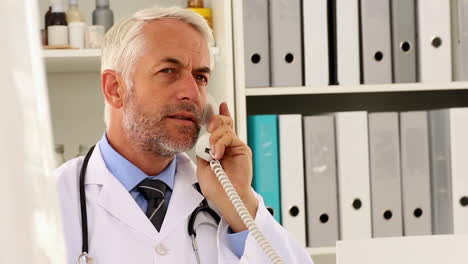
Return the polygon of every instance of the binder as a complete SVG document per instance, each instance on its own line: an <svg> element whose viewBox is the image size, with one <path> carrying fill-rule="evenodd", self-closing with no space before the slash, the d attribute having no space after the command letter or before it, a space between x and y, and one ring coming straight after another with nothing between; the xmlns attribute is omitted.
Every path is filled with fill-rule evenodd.
<svg viewBox="0 0 468 264"><path fill-rule="evenodd" d="M244 39L244 54L245 76L246 87L270 87L270 72L269 35L268 4L268 0L243 0L243 17Z"/></svg>
<svg viewBox="0 0 468 264"><path fill-rule="evenodd" d="M452 190L453 214L453 230L455 234L468 234L468 153L468 108L454 108L449 110L450 112L450 130L451 146Z"/></svg>
<svg viewBox="0 0 468 264"><path fill-rule="evenodd" d="M370 113L369 117L370 170L372 211L372 223L373 237L381 237L402 236L403 230L401 200L401 185L400 162L399 135L399 122L398 113L394 112L384 112L382 113Z"/></svg>
<svg viewBox="0 0 468 264"><path fill-rule="evenodd" d="M248 122L248 143L252 150L253 158L253 179L252 183L254 190L263 197L265 205L276 220L281 224L280 185L279 154L278 137L278 121L276 115L249 115L247 120Z"/></svg>
<svg viewBox="0 0 468 264"><path fill-rule="evenodd" d="M307 221L307 234L308 238L307 243L307 247L327 247L334 246L338 238L338 204L336 160L335 145L335 132L334 119L333 115L323 115L319 116L307 116L303 118L305 174Z"/></svg>
<svg viewBox="0 0 468 264"><path fill-rule="evenodd" d="M279 133L280 155L280 177L282 224L284 228L290 232L297 241L305 247L306 245L305 205L303 157L303 152L302 148L303 144L302 129L302 119L301 115L279 115Z"/></svg>
<svg viewBox="0 0 468 264"><path fill-rule="evenodd" d="M468 233L468 190L468 139L466 135L468 134L468 108L451 108L453 109L435 110L430 112L431 142L432 177L433 207L433 222L434 234L464 234Z"/></svg>
<svg viewBox="0 0 468 264"><path fill-rule="evenodd" d="M303 62L302 47L301 9L301 0L274 0L269 2L270 42L270 57L271 61L270 66L271 85L275 87L278 86L300 86L303 84L302 77L302 66Z"/></svg>
<svg viewBox="0 0 468 264"><path fill-rule="evenodd" d="M404 229L404 236L424 235L428 235L432 234L431 207L430 165L429 158L428 115L426 111L412 111L410 112L404 112L400 113L401 170L402 182L402 190Z"/></svg>
<svg viewBox="0 0 468 264"><path fill-rule="evenodd" d="M354 85L360 83L360 50L359 27L359 15L358 0L336 0L336 18L337 44L336 42L337 53L338 83L341 85Z"/></svg>
<svg viewBox="0 0 468 264"><path fill-rule="evenodd" d="M368 130L367 113L363 111L357 111L355 112L340 112L335 115L337 157L338 185L338 204L340 220L339 224L341 240L371 238L370 182L369 173L369 159Z"/></svg>
<svg viewBox="0 0 468 264"><path fill-rule="evenodd" d="M392 63L390 44L390 19L389 0L361 0L360 3L361 19L362 51L362 59L363 83L367 84L392 83L392 70L391 61Z"/></svg>
<svg viewBox="0 0 468 264"><path fill-rule="evenodd" d="M305 86L326 86L329 82L329 58L328 31L327 0L303 0L302 4L303 20L304 57L304 70Z"/></svg>
<svg viewBox="0 0 468 264"><path fill-rule="evenodd" d="M433 228L432 233L436 235L443 234L453 234L453 228L452 184L451 165L451 147L449 110L443 109L429 111L429 124L431 171L432 214L432 218Z"/></svg>
<svg viewBox="0 0 468 264"><path fill-rule="evenodd" d="M468 80L468 12L468 2L463 0L450 0L451 6L452 44L453 72L453 79L456 81L463 81Z"/></svg>
<svg viewBox="0 0 468 264"><path fill-rule="evenodd" d="M392 53L393 62L392 64L393 82L398 83L409 83L416 82L416 23L415 10L416 0L391 0L391 13L392 47L393 52Z"/></svg>
<svg viewBox="0 0 468 264"><path fill-rule="evenodd" d="M418 59L418 68L419 80L422 82L448 82L452 80L451 48L450 25L450 3L446 0L420 0L417 4L418 46L419 50Z"/></svg>

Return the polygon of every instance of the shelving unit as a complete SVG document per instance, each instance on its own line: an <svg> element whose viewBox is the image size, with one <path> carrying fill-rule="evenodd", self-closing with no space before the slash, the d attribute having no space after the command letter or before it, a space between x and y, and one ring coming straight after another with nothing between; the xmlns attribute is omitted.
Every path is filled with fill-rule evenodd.
<svg viewBox="0 0 468 264"><path fill-rule="evenodd" d="M46 66L54 136L55 143L65 145L65 159L74 158L78 153L78 145L92 146L101 137L104 130L103 115L104 101L100 89L100 63L101 51L97 49L65 49L61 50L43 50L44 62ZM232 19L231 0L221 0L209 1L204 3L213 10L213 28L216 46L211 48L215 62L215 67L212 73L208 89L211 96L219 102L226 101L232 114L235 115L233 79L232 28ZM185 5L187 0L166 0L155 2L151 0L137 0L132 2L121 0L111 1L111 8L114 13L114 21L116 22L140 9L154 6L156 4L160 6ZM81 1L80 6L88 24L91 20L91 14L95 7L95 1ZM40 12L39 17L43 18L49 5L49 0L39 0Z"/></svg>
<svg viewBox="0 0 468 264"><path fill-rule="evenodd" d="M354 85L321 86L305 87L273 87L253 88L245 86L244 47L243 12L243 1L233 1L233 11L234 55L237 132L242 140L247 141L247 116L259 114L296 114L311 115L342 111L400 111L423 110L456 107L468 107L468 82L411 83L396 84ZM326 247L324 248L306 248L316 264L336 264L336 247Z"/></svg>

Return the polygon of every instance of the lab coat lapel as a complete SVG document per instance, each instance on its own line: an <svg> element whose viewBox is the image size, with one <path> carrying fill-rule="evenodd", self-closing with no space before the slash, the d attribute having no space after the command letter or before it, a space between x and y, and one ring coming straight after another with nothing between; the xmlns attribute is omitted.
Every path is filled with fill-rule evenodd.
<svg viewBox="0 0 468 264"><path fill-rule="evenodd" d="M200 204L204 197L193 187L193 184L197 182L195 165L185 153L177 154L177 164L174 188L166 215L161 230L161 239L168 235L176 228L180 228L183 221L186 221L195 208ZM182 228L186 229L185 224Z"/></svg>
<svg viewBox="0 0 468 264"><path fill-rule="evenodd" d="M91 184L102 184L102 188L98 196L98 204L111 215L127 225L137 232L145 235L151 240L156 241L158 233L152 224L130 194L125 188L110 172L105 165L98 145L97 145L89 162L86 183L86 185Z"/></svg>

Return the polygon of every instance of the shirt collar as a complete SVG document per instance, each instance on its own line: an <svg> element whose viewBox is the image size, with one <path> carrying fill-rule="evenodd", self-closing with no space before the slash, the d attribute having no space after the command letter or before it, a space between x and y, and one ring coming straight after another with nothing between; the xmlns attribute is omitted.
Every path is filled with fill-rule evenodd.
<svg viewBox="0 0 468 264"><path fill-rule="evenodd" d="M109 144L106 134L105 132L99 143L101 153L105 164L108 169L123 185L129 192L136 187L140 182L147 178L158 179L162 181L173 191L176 166L176 156L163 171L157 175L148 175L120 154Z"/></svg>

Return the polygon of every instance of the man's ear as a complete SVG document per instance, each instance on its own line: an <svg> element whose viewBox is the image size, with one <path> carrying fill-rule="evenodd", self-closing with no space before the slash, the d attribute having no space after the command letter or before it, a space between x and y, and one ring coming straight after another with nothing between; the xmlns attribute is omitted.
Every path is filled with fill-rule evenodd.
<svg viewBox="0 0 468 264"><path fill-rule="evenodd" d="M101 86L104 97L108 104L117 109L122 107L126 98L125 99L126 92L125 94L126 89L125 85L126 85L122 78L121 74L113 70L106 70L101 73Z"/></svg>

